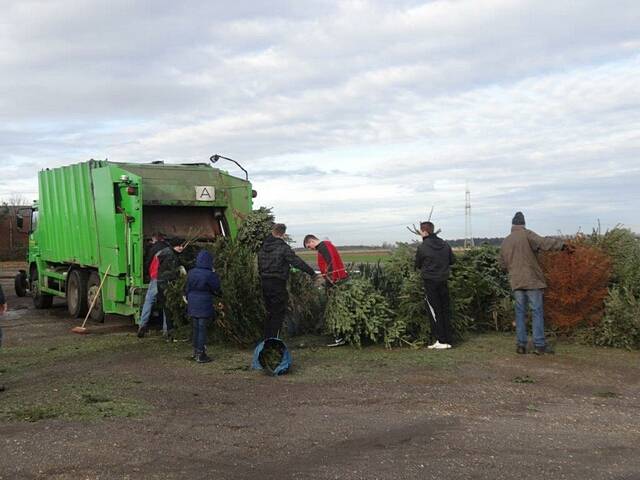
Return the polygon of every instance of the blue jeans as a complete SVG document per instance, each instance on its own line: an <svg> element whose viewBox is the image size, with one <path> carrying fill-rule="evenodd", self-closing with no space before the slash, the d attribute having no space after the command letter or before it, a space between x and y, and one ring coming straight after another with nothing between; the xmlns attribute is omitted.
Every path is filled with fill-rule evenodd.
<svg viewBox="0 0 640 480"><path fill-rule="evenodd" d="M146 294L140 319L139 327L146 327L149 322L150 317L158 294L158 289L157 280L151 279ZM167 330L166 318L163 308L162 312L163 316L163 331L166 332Z"/></svg>
<svg viewBox="0 0 640 480"><path fill-rule="evenodd" d="M200 353L204 352L207 340L207 331L208 325L211 319L208 317L191 317L192 325L192 341L193 347L195 352Z"/></svg>
<svg viewBox="0 0 640 480"><path fill-rule="evenodd" d="M530 290L513 290L515 302L516 330L517 342L519 346L527 346L528 336L526 322L528 305L531 305L532 315L533 342L535 347L545 347L543 302L543 289L532 289Z"/></svg>

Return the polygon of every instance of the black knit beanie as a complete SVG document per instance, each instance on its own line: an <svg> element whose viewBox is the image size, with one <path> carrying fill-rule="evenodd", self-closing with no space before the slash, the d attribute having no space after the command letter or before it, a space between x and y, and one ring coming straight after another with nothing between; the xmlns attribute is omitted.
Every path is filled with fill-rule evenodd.
<svg viewBox="0 0 640 480"><path fill-rule="evenodd" d="M515 213L515 214L512 221L512 225L520 225L524 226L525 224L525 218L522 212L519 211Z"/></svg>

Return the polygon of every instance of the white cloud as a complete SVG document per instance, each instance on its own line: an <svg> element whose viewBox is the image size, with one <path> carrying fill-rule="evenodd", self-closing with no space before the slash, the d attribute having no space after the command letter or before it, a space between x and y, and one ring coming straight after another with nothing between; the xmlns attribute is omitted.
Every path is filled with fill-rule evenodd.
<svg viewBox="0 0 640 480"><path fill-rule="evenodd" d="M503 234L515 209L524 209L532 226L543 233L568 232L594 223L599 216L609 226L621 222L632 225L640 203L635 187L640 179L640 55L640 5L633 1L579 3L487 0L419 2L276 2L261 6L251 2L114 2L62 1L52 2L10 2L0 22L0 144L0 197L18 189L34 193L37 168L105 157L118 161L203 161L216 151L238 159L254 173L259 203L271 204L297 235L312 225L342 243L407 239L403 223L419 220L432 204L446 237L463 235L464 185L470 182L474 204L474 232L483 235ZM259 174L273 168L277 174Z"/></svg>

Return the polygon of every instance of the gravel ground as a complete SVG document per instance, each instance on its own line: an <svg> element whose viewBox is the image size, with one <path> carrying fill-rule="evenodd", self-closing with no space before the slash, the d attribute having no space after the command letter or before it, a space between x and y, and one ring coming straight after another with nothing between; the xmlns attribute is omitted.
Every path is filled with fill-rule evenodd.
<svg viewBox="0 0 640 480"><path fill-rule="evenodd" d="M2 284L9 296L10 314L0 318L6 341L0 354L0 380L7 388L0 395L0 479L340 479L494 479L499 478L640 479L640 354L560 344L555 356L515 355L511 335L477 336L450 352L334 349L317 348L321 339L291 340L295 369L289 376L274 379L247 369L252 352L220 347L211 348L215 362L199 366L186 359L190 351L187 343L166 344L156 335L139 341L127 320L110 318L104 325L91 325L91 335L79 336L68 332L77 322L69 318L61 300L50 311L35 311L29 300L12 297L12 283L6 278Z"/></svg>

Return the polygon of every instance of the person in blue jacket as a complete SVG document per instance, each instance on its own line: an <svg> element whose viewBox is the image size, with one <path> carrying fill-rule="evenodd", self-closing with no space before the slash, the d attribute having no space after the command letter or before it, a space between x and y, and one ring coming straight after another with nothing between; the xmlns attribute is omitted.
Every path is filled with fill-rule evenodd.
<svg viewBox="0 0 640 480"><path fill-rule="evenodd" d="M206 352L207 330L209 323L215 318L214 295L221 295L221 284L219 276L213 269L213 257L207 250L203 250L198 253L196 260L196 266L188 272L185 290L188 306L187 310L192 322L192 336L194 351L193 359L199 363L206 363L212 361Z"/></svg>

